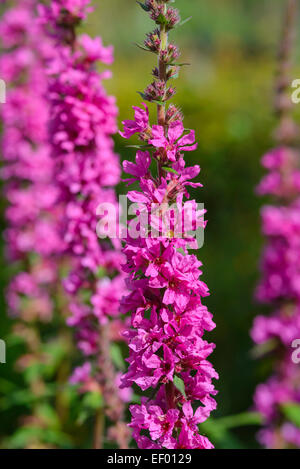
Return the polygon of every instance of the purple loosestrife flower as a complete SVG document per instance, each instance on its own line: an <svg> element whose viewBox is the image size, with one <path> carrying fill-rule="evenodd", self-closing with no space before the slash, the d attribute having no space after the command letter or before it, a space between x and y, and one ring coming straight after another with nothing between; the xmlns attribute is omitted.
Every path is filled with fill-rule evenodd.
<svg viewBox="0 0 300 469"><path fill-rule="evenodd" d="M198 425L206 420L216 407L214 397L217 393L211 379L219 378L208 358L215 347L204 339L204 332L214 330L215 324L202 300L209 295L208 287L201 279L201 263L195 256L188 253L188 246L191 240L185 227L181 236L175 237L178 221L171 217L171 228L166 232L160 231L156 238L145 232L146 236L133 237L130 230L132 222L130 222L124 250L127 260L124 270L128 274L127 283L129 294L122 299L122 312L131 312L131 326L124 334L129 344L128 372L122 377L122 387L137 385L144 391L148 391L150 398L143 397L141 403L130 407L132 417L130 425L139 448L198 449L209 449L213 447L207 438L199 434ZM167 84L173 64L166 59L166 50L170 48L167 31L177 22L178 12L163 0L147 2L145 8L161 27L146 37L156 39L144 44L158 54L158 67L153 73L159 84L160 92L164 98L156 103L158 107L158 124L150 126L148 110L135 107L135 121L124 121L123 137L128 138L136 133L147 145L147 151L138 150L135 163L125 161L122 168L133 177L127 180L128 184L139 182L139 189L128 193L129 200L137 204L141 213L151 213L150 227L160 228L160 213L164 215L165 205L175 204L181 215L185 197L189 197L187 186L197 187L202 185L190 181L200 173L200 167L185 168L184 152L196 149L194 131L185 132L181 114L173 105L167 107ZM197 209L195 201L190 201L190 206L195 210L196 220L192 220L196 226L204 228L203 211ZM157 172L153 168L152 161L157 164ZM156 211L150 211L154 205Z"/></svg>
<svg viewBox="0 0 300 469"><path fill-rule="evenodd" d="M157 125L152 126L152 136L150 140L149 138L149 143L158 149L163 149L165 152L168 160L175 163L180 152L189 151L194 151L197 147L197 143L195 143L195 133L193 130L188 134L182 137L184 131L184 127L181 121L176 121L171 123L168 129L168 134L165 138L165 130L163 126Z"/></svg>
<svg viewBox="0 0 300 469"><path fill-rule="evenodd" d="M2 133L1 138L1 151L3 158L1 177L4 181L4 191L7 201L7 207L5 212L7 227L4 233L8 262L13 263L15 274L7 288L7 300L8 310L14 319L13 332L24 344L24 351L15 363L17 370L25 375L25 387L22 391L32 395L32 403L28 414L19 419L17 430L8 441L9 447L17 447L21 444L14 439L18 432L22 432L24 436L22 448L46 448L53 447L46 435L50 429L51 423L41 418L41 406L45 409L52 408L57 414L57 428L62 428L68 417L68 400L65 405L60 402L58 410L49 393L49 374L44 371L45 366L53 368L53 375L61 376L60 384L63 388L68 384L63 378L65 368L72 359L72 348L69 341L70 335L65 323L64 308L64 300L59 279L60 271L66 261L65 252L65 245L60 235L59 223L62 213L62 206L59 200L59 194L54 175L54 164L50 154L47 131L49 115L49 106L46 98L47 86L47 78L45 72L45 63L49 50L49 43L38 22L36 12L38 0L20 0L10 3L10 8L2 15L0 23L0 33L2 45L2 53L0 59L0 75L7 83L6 103L1 106ZM54 354L53 350L60 350L61 358ZM36 373L27 373L34 368L40 371Z"/></svg>
<svg viewBox="0 0 300 469"><path fill-rule="evenodd" d="M149 122L149 114L148 107L143 103L145 110L135 106L133 108L135 112L134 120L126 120L122 122L124 127L124 131L119 134L127 139L137 133L142 137L149 129L150 131Z"/></svg>
<svg viewBox="0 0 300 469"><path fill-rule="evenodd" d="M290 405L300 409L300 367L292 362L292 342L300 337L300 204L300 191L299 152L294 147L298 131L290 116L290 100L288 87L281 84L289 83L290 58L296 1L288 0L283 41L281 46L280 65L276 101L276 110L279 115L280 123L276 133L277 147L266 154L261 163L268 172L259 185L256 191L261 195L272 195L275 202L262 208L262 230L266 240L261 263L261 279L256 291L256 297L260 302L270 305L274 311L269 317L260 315L255 320L251 333L259 354L272 351L274 359L274 372L267 382L258 386L254 398L256 408L263 417L264 425L258 436L260 443L269 448L291 448L300 447L300 430L291 417L291 413L286 410Z"/></svg>
<svg viewBox="0 0 300 469"><path fill-rule="evenodd" d="M1 77L9 84L5 104L1 109L3 128L1 146L4 163L1 174L6 183L4 190L8 203L6 214L8 226L5 232L8 258L12 261L18 261L24 271L17 274L10 284L7 294L8 305L12 314L28 321L39 319L43 321L50 321L53 314L53 299L55 286L57 282L59 265L58 261L64 251L64 244L59 234L58 221L62 209L58 202L58 191L54 179L54 168L47 141L48 106L44 96L48 87L44 69L46 52L48 48L47 40L36 20L35 11L37 2L33 0L22 0L15 6L5 12L1 20L0 29L4 53L0 59Z"/></svg>
<svg viewBox="0 0 300 469"><path fill-rule="evenodd" d="M138 151L136 155L136 164L125 160L123 164L124 171L135 177L125 180L129 185L139 181L141 177L143 177L150 174L149 169L151 162L151 157L149 152Z"/></svg>
<svg viewBox="0 0 300 469"><path fill-rule="evenodd" d="M113 47L104 47L100 38L93 39L86 35L77 36L76 27L90 10L90 0L56 0L40 7L40 19L52 41L52 52L48 63L49 91L51 115L50 124L50 137L53 158L61 199L65 208L61 229L67 252L72 262L72 268L64 282L65 288L69 295L69 308L71 314L67 323L75 329L78 347L88 362L74 372L71 381L89 383L81 388L83 392L93 386L103 394L106 415L116 426L110 431L119 446L126 449L129 432L122 420L124 408L123 402L124 390L120 394L116 385L117 377L110 355L111 340L121 341L124 326L118 318L120 298L125 291L124 276L120 268L124 260L117 240L112 247L110 241L100 241L96 229L99 221L97 207L104 202L117 206L114 186L120 181L120 170L119 157L115 154L112 136L117 130L116 122L117 110L114 98L107 95L102 81L111 75L106 71L99 73L97 69L98 62L110 65L113 61ZM102 446L98 437L94 447Z"/></svg>

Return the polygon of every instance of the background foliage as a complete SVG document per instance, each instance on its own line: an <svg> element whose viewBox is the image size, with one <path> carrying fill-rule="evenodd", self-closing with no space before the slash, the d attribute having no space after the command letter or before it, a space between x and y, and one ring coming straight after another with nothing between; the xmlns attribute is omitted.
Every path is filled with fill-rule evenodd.
<svg viewBox="0 0 300 469"><path fill-rule="evenodd" d="M183 18L193 16L192 20L175 33L175 39L182 50L182 61L192 64L182 69L180 79L175 83L178 90L175 102L181 106L185 115L185 126L196 128L199 144L198 150L189 156L191 165L197 163L202 167L200 178L205 188L196 194L197 201L205 203L209 219L204 246L198 254L204 265L204 277L212 292L207 303L215 318L217 329L208 337L218 344L212 360L220 375L218 402L218 410L205 429L218 447L255 447L255 417L243 413L251 409L253 392L256 384L268 375L268 364L255 362L251 354L252 344L248 334L253 318L261 308L253 300L253 292L258 276L258 261L262 242L259 223L259 211L262 201L255 196L254 189L261 176L260 157L272 144L271 136L275 121L272 113L273 79L276 68L276 57L284 2L278 0L176 0ZM96 12L90 16L86 29L94 35L100 34L106 44L114 43L116 60L113 66L113 79L107 83L108 90L116 96L120 110L120 121L132 115L131 106L141 103L137 91L141 91L149 81L154 56L138 49L133 43L143 41L144 33L150 29L150 22L133 0L101 0L97 5ZM14 362L21 351L19 345L12 342L10 331L13 322L7 319L3 291L10 274L10 267L3 256L0 267L1 295L0 336L8 341L7 365L0 365L0 440L13 433L17 425L17 420L29 403L8 403L12 390L24 386L24 378L15 371ZM128 149L121 138L116 135L116 145L122 159L133 159L132 149ZM76 438L77 444L83 444L86 428L82 428L83 435ZM300 76L300 68L296 66L293 79ZM299 52L295 50L295 63L300 63ZM72 405L76 406L76 397L69 396ZM227 417L242 413L238 418ZM233 428L230 434L225 429ZM125 191L121 185L120 194ZM62 446L69 446L68 440Z"/></svg>

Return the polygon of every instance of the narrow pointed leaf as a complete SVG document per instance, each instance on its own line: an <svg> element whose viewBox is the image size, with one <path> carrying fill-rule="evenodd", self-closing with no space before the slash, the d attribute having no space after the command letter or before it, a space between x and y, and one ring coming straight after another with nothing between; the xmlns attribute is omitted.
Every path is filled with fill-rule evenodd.
<svg viewBox="0 0 300 469"><path fill-rule="evenodd" d="M146 5L139 1L136 2L141 6L141 7L144 11L149 12L150 10L150 8L146 6Z"/></svg>
<svg viewBox="0 0 300 469"><path fill-rule="evenodd" d="M163 167L162 169L167 172L173 173L177 175L178 175L178 173L175 169L168 167Z"/></svg>
<svg viewBox="0 0 300 469"><path fill-rule="evenodd" d="M189 17L179 23L178 27L182 26L189 22L192 18L192 16Z"/></svg>
<svg viewBox="0 0 300 469"><path fill-rule="evenodd" d="M174 376L174 378L173 382L175 386L181 393L184 397L186 397L184 381L179 377L178 376Z"/></svg>

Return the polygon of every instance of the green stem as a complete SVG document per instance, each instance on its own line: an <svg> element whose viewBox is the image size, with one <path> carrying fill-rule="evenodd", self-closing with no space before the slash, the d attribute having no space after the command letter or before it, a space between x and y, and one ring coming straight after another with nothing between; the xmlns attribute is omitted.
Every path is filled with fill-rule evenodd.
<svg viewBox="0 0 300 469"><path fill-rule="evenodd" d="M167 407L168 409L172 409L175 408L175 387L173 383L172 382L168 382L165 386L165 392Z"/></svg>
<svg viewBox="0 0 300 469"><path fill-rule="evenodd" d="M164 91L166 94L167 82L167 65L162 61L160 56L160 52L166 49L168 45L168 33L165 25L161 25L160 30L160 48L158 60L159 79L164 82ZM157 106L157 112L158 124L164 127L166 133L166 118L165 103ZM162 177L164 176L164 172L162 168L162 163L160 159L158 162L158 179L160 183ZM168 6L164 6L166 12Z"/></svg>
<svg viewBox="0 0 300 469"><path fill-rule="evenodd" d="M166 49L168 45L168 33L165 25L161 25L160 30L160 52ZM167 67L165 63L160 59L160 53L159 55L158 62L159 78L160 80L165 82L165 90L166 92L167 72ZM158 124L164 126L165 126L165 104L161 105L158 105ZM165 4L165 12L167 8Z"/></svg>
<svg viewBox="0 0 300 469"><path fill-rule="evenodd" d="M175 388L172 382L168 382L165 386L165 394L166 398L167 408L175 408ZM166 94L167 88L167 65L160 59L160 55L159 53L158 65L159 75L159 79L164 82L164 91ZM168 48L168 33L165 25L161 25L160 30L160 52ZM167 133L166 116L166 108L165 104L161 105L158 105L158 124L165 128L165 133ZM158 162L158 177L160 182L165 173L162 167L163 165L161 158ZM167 10L167 6L165 4L165 14Z"/></svg>
<svg viewBox="0 0 300 469"><path fill-rule="evenodd" d="M102 408L97 411L97 413L95 417L94 431L93 440L93 449L102 449L103 445L104 422L104 413L103 408Z"/></svg>

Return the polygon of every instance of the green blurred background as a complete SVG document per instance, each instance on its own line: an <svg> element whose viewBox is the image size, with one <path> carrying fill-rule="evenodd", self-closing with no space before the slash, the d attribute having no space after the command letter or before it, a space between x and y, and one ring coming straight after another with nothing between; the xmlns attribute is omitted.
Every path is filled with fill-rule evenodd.
<svg viewBox="0 0 300 469"><path fill-rule="evenodd" d="M259 256L263 241L260 234L259 211L263 201L254 195L254 189L262 174L259 158L272 144L272 133L275 123L272 109L274 76L276 69L276 57L281 30L284 0L176 0L183 19L192 15L192 20L174 32L173 38L182 50L182 61L192 64L182 69L180 77L175 84L178 92L173 101L182 108L185 115L185 128L196 128L199 146L196 152L187 155L188 165L199 163L202 169L200 179L205 187L194 194L199 202L204 202L208 213L208 224L204 246L198 254L204 265L204 278L212 291L207 303L217 323L217 329L206 338L218 344L213 356L213 362L220 375L218 401L218 409L214 415L214 419L251 410L253 392L257 383L265 379L268 369L264 361L256 363L251 356L252 344L248 334L254 317L263 309L253 301L253 291L258 278ZM101 34L105 44L115 44L115 62L113 66L113 79L105 83L110 92L116 96L120 111L119 122L132 116L131 106L141 102L137 91L142 91L151 80L150 73L156 57L137 48L134 43L141 43L152 25L146 14L139 8L134 0L98 0L96 11L90 17L85 30L93 35ZM234 429L230 441L216 441L216 447L255 447L255 426ZM8 348L6 365L0 365L0 377L15 382L19 379L13 368L18 349ZM9 335L10 323L6 318L5 305L1 297L0 336L5 339ZM133 152L120 137L116 135L116 147L122 159L133 159ZM0 421L0 438L6 434L15 415L3 412ZM295 69L291 80L300 76L300 59L296 43L295 52ZM0 270L2 288L7 280L8 267L3 260Z"/></svg>

